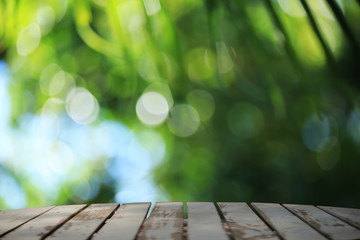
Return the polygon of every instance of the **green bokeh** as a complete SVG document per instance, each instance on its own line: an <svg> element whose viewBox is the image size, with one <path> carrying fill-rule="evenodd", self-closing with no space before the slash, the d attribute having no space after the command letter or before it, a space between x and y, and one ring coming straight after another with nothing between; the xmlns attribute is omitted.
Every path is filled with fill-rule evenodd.
<svg viewBox="0 0 360 240"><path fill-rule="evenodd" d="M9 79L5 89L9 94L10 120L1 124L14 135L12 140L4 137L0 144L0 194L0 209L15 207L4 193L8 186L17 186L17 190L12 193L22 207L87 202L109 202L122 200L120 191L126 187L119 176L110 172L116 158L110 154L83 156L69 145L63 144L62 129L51 138L55 126L63 126L63 120L78 129L102 126L104 122L119 122L131 132L150 157L149 179L157 189L157 195L149 200L190 201L255 201L360 207L360 112L359 108L360 54L360 6L357 1L335 0L302 1L192 0L181 1L165 0L44 0L40 1L0 0L0 60L6 63ZM16 151L28 151L23 158L36 159L41 150L24 147L16 139L26 135L26 119L47 114L45 120L55 124L47 130L45 124L39 125L49 132L53 146L43 145L44 152L55 158L71 158L71 167L64 161L52 170L63 172L52 194L35 183L37 171L24 171L26 164L19 159ZM141 95L156 92L162 104L139 102ZM84 141L91 138L106 139L100 130L93 135L84 136ZM341 10L335 14L328 3L333 3ZM116 150L117 142L107 141L102 147L110 145ZM99 145L82 147L95 152ZM308 3L310 11L303 11Z"/></svg>

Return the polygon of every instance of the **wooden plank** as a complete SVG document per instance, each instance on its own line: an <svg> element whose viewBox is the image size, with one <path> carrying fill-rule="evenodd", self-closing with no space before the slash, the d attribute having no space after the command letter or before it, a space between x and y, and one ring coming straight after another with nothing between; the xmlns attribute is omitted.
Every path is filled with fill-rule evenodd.
<svg viewBox="0 0 360 240"><path fill-rule="evenodd" d="M229 226L235 240L241 240L245 239L258 240L262 239L273 240L278 239L277 234L270 229L251 209L246 203L242 202L220 202L218 204L223 214L226 221Z"/></svg>
<svg viewBox="0 0 360 240"><path fill-rule="evenodd" d="M93 240L98 240L117 239L120 235L122 240L127 240L134 239L136 236L146 216L150 206L150 203L124 203L115 213L111 218L107 220L105 224L99 231L99 232L94 235Z"/></svg>
<svg viewBox="0 0 360 240"><path fill-rule="evenodd" d="M57 228L58 226L62 224L82 209L87 205L68 205L66 206L59 206L55 207L39 216L31 221L28 222L22 225L2 238L0 239L9 240L16 240L20 239L25 240L35 240L45 236L50 232Z"/></svg>
<svg viewBox="0 0 360 240"><path fill-rule="evenodd" d="M319 208L337 217L351 225L357 227L359 230L360 228L360 209L348 208L335 207L323 206L316 206Z"/></svg>
<svg viewBox="0 0 360 240"><path fill-rule="evenodd" d="M151 213L150 216L143 225L143 226L138 236L139 240L153 239L162 240L162 239L166 240L170 239L179 240L183 239L183 202L161 202L156 204Z"/></svg>
<svg viewBox="0 0 360 240"><path fill-rule="evenodd" d="M321 239L327 239L319 233L293 214L279 204L269 203L251 203L251 204L269 225L276 230L281 237L285 239L297 240L310 239L314 240Z"/></svg>
<svg viewBox="0 0 360 240"><path fill-rule="evenodd" d="M229 239L225 232L224 228L222 226L221 220L215 207L213 203L209 202L187 202L188 224L188 240L194 239L199 240L205 239L203 240L225 240Z"/></svg>
<svg viewBox="0 0 360 240"><path fill-rule="evenodd" d="M102 225L109 216L120 204L110 203L112 204L93 204L88 207L82 211L74 217L68 221L52 234L50 235L50 239L54 240L57 239L76 240L87 239Z"/></svg>
<svg viewBox="0 0 360 240"><path fill-rule="evenodd" d="M284 206L316 229L321 232L325 235L333 239L345 240L350 239L360 239L360 231L357 229L351 226L339 219L313 206L307 205L302 205L286 204Z"/></svg>
<svg viewBox="0 0 360 240"><path fill-rule="evenodd" d="M45 212L54 207L52 206L48 207L42 207L32 208L20 209L10 210L0 211L0 236L4 235L8 232L25 223Z"/></svg>

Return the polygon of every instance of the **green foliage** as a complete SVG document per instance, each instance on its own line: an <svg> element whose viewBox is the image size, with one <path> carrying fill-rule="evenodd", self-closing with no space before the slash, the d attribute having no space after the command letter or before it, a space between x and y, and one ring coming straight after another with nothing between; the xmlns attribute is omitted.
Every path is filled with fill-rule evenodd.
<svg viewBox="0 0 360 240"><path fill-rule="evenodd" d="M0 141L0 208L53 204L141 200L210 201L266 201L359 207L360 131L359 91L360 69L359 62L360 8L356 1L310 0L275 1L195 0L176 1L172 0L75 0L21 1L6 0L0 2L0 60L6 62L0 81L0 100L5 101L0 112L0 129L5 135ZM145 183L156 186L151 193L141 193ZM52 170L57 176L56 180L43 181ZM140 187L135 198L131 198L131 188ZM13 189L8 200L5 192ZM125 169L132 169L129 176Z"/></svg>

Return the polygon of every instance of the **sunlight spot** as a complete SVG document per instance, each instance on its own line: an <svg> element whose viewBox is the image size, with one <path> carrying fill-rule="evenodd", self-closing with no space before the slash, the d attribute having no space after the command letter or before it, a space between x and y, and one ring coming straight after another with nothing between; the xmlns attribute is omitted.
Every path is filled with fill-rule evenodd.
<svg viewBox="0 0 360 240"><path fill-rule="evenodd" d="M41 114L53 113L57 114L61 113L64 109L64 102L62 99L56 98L49 98L44 104L41 110Z"/></svg>
<svg viewBox="0 0 360 240"><path fill-rule="evenodd" d="M166 118L168 114L169 108L168 103L165 97L159 93L155 92L145 92L138 100L136 106L136 112L138 117L143 123L147 125L154 126L161 124Z"/></svg>
<svg viewBox="0 0 360 240"><path fill-rule="evenodd" d="M53 0L49 2L51 2L53 6L53 8L56 12L56 21L59 22L63 18L66 13L68 5L68 0Z"/></svg>
<svg viewBox="0 0 360 240"><path fill-rule="evenodd" d="M54 173L60 175L67 175L71 169L73 165L74 159L73 153L69 146L65 144L62 142L56 142L49 150L47 154L47 158L50 170Z"/></svg>
<svg viewBox="0 0 360 240"><path fill-rule="evenodd" d="M164 83L157 82L150 85L146 88L144 92L155 92L159 93L163 96L164 96L167 101L169 110L172 107L174 102L172 96L171 91L168 85Z"/></svg>
<svg viewBox="0 0 360 240"><path fill-rule="evenodd" d="M303 25L298 28L296 32L297 36L296 40L297 42L297 46L296 50L299 56L299 57L303 62L305 64L317 66L321 66L325 64L326 60L325 56L318 39L314 33L309 25Z"/></svg>
<svg viewBox="0 0 360 240"><path fill-rule="evenodd" d="M60 132L60 128L61 128L59 119L58 115L52 112L44 112L39 116L33 118L34 122L33 127L33 131L37 134L39 135L36 135L43 138L46 140L51 141L55 140L58 136Z"/></svg>
<svg viewBox="0 0 360 240"><path fill-rule="evenodd" d="M56 94L57 97L63 99L61 100L66 100L67 97L70 92L76 87L75 82L75 81L72 75L66 72L64 72L64 82L60 90ZM49 88L50 91L53 87L56 89L56 85L60 84L58 83L54 84L55 86L51 85L53 84L51 81ZM61 81L60 79L60 83L61 85ZM52 80L56 81L53 79L52 79Z"/></svg>
<svg viewBox="0 0 360 240"><path fill-rule="evenodd" d="M94 139L97 139L96 143L98 152L111 158L115 158L121 152L128 148L130 141L133 136L132 132L123 125L117 122L105 121L98 125L96 131L95 129L95 134Z"/></svg>
<svg viewBox="0 0 360 240"><path fill-rule="evenodd" d="M97 118L99 111L99 105L96 99L87 89L81 88L74 88L68 95L66 101L66 110L70 117L76 122L80 124L88 124L92 122Z"/></svg>
<svg viewBox="0 0 360 240"><path fill-rule="evenodd" d="M49 32L54 25L55 21L55 13L52 7L48 6L44 6L39 9L37 13L37 20L40 25L41 29L41 32L42 36L43 36Z"/></svg>
<svg viewBox="0 0 360 240"><path fill-rule="evenodd" d="M153 130L145 130L147 131L143 131L136 134L138 139L142 146L146 148L149 153L152 161L152 166L154 167L163 160L163 159L165 155L165 143L163 137L155 131Z"/></svg>
<svg viewBox="0 0 360 240"><path fill-rule="evenodd" d="M40 28L38 24L36 23L32 23L21 31L17 40L17 51L19 55L24 56L25 56L33 52L38 46L40 42L41 33L40 32Z"/></svg>
<svg viewBox="0 0 360 240"><path fill-rule="evenodd" d="M132 183L126 184L127 185L121 187L119 192L117 193L115 197L115 201L120 203L129 202L136 202L153 201L158 200L157 192L157 188L149 180L145 179L141 181L140 181L136 184L130 184Z"/></svg>
<svg viewBox="0 0 360 240"><path fill-rule="evenodd" d="M341 53L342 41L340 30L337 26L333 26L335 25L330 21L329 21L322 18L318 19L319 25L323 35L327 42L330 48L335 55Z"/></svg>
<svg viewBox="0 0 360 240"><path fill-rule="evenodd" d="M34 188L38 194L37 204L48 205L54 204L63 194L63 188L68 198L75 202L82 202L91 200L99 194L99 180L94 172L100 170L107 171L107 184L112 187L116 184L116 192L129 189L136 189L136 199L153 200L158 196L151 177L151 170L163 160L166 151L165 141L160 134L153 130L138 131L137 136L123 124L117 121L103 121L98 125L79 125L75 122L84 123L98 114L98 103L92 94L88 90L81 88L76 88L72 77L55 64L50 65L41 73L40 86L42 93L47 95L56 94L56 97L47 98L40 93L42 101L46 100L41 109L35 113L24 113L17 120L18 126L14 129L9 127L7 121L11 121L11 107L8 87L10 80L8 76L6 63L0 62L0 98L3 102L0 112L0 128L2 135L0 139L0 164L11 171L24 177L28 189ZM8 198L0 198L4 207L15 208L24 206L33 202L35 198L28 199L22 188L13 180L8 181L0 168L0 195ZM151 86L145 91L152 90L151 94L157 94L166 108L173 102L170 90L167 84L157 83ZM148 106L149 102L143 103L151 112L159 113L152 105ZM64 87L56 83L58 77L65 80ZM72 89L66 99L61 96L69 91L66 89ZM65 109L69 116L65 115Z"/></svg>
<svg viewBox="0 0 360 240"><path fill-rule="evenodd" d="M171 132L175 135L181 137L188 137L192 135L196 132L199 127L200 123L199 115L197 111L191 106L186 104L179 104L174 107L170 112L170 116L168 119L168 126Z"/></svg>
<svg viewBox="0 0 360 240"><path fill-rule="evenodd" d="M153 15L160 11L161 7L159 0L143 0L145 6L146 14L149 16Z"/></svg>
<svg viewBox="0 0 360 240"><path fill-rule="evenodd" d="M13 159L14 156L16 152L16 148L15 150L14 147L17 141L16 138L12 137L11 132L8 130L2 130L2 136L0 139L0 150L1 148L0 155L0 164L6 159Z"/></svg>
<svg viewBox="0 0 360 240"><path fill-rule="evenodd" d="M56 190L59 186L59 179L60 181L58 174L54 174L54 173L50 168L50 163L48 158L48 155L43 153L44 152L36 151L31 152L30 148L31 156L31 160L32 172L35 168L36 169L36 173L30 173L29 176L32 180L31 182L39 189L46 191L57 192ZM30 163L27 163L28 168ZM44 148L47 150L49 149Z"/></svg>
<svg viewBox="0 0 360 240"><path fill-rule="evenodd" d="M14 59L9 61L9 66L12 72L17 72L24 66L28 59L26 56L14 56Z"/></svg>

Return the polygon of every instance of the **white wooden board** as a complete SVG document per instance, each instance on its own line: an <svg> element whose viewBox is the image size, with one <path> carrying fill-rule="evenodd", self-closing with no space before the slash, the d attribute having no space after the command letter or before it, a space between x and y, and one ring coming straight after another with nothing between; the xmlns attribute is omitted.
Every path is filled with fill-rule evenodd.
<svg viewBox="0 0 360 240"><path fill-rule="evenodd" d="M325 235L334 239L342 240L355 239L360 239L360 231L357 229L351 226L339 219L334 217L323 211L313 206L309 205L303 205L285 204L284 206L312 226Z"/></svg>
<svg viewBox="0 0 360 240"><path fill-rule="evenodd" d="M252 205L264 219L267 223L275 229L282 238L292 240L302 240L307 239L318 240L327 239L296 216L283 207L279 204L267 203L252 203Z"/></svg>
<svg viewBox="0 0 360 240"><path fill-rule="evenodd" d="M223 227L222 228L222 223L219 215L213 203L209 202L187 202L188 224L188 240L227 240L229 239Z"/></svg>
<svg viewBox="0 0 360 240"><path fill-rule="evenodd" d="M171 239L176 240L183 240L183 202L161 202L156 204L151 213L148 219L144 223L140 232L138 236L138 240L146 240L150 239L163 240L167 240Z"/></svg>
<svg viewBox="0 0 360 240"><path fill-rule="evenodd" d="M88 239L109 216L118 206L120 204L115 204L93 204L86 208L74 217L68 221L48 237L53 240L59 239L64 240L64 239L69 240L83 240Z"/></svg>
<svg viewBox="0 0 360 240"><path fill-rule="evenodd" d="M317 206L321 209L335 216L352 225L360 229L360 209L348 208L335 207L321 206Z"/></svg>
<svg viewBox="0 0 360 240"><path fill-rule="evenodd" d="M50 206L52 207L42 207L32 208L20 209L12 210L0 211L0 236L13 229L45 212L54 207Z"/></svg>
<svg viewBox="0 0 360 240"><path fill-rule="evenodd" d="M233 235L236 240L245 239L258 240L262 239L273 240L279 240L276 233L271 230L251 209L246 203L240 202L219 202L218 204Z"/></svg>
<svg viewBox="0 0 360 240"><path fill-rule="evenodd" d="M104 226L94 235L93 240L106 240L117 239L120 235L122 240L130 240L135 239L136 236L146 216L150 206L150 203L124 203L115 213L111 218L107 220Z"/></svg>
<svg viewBox="0 0 360 240"><path fill-rule="evenodd" d="M51 231L74 215L87 205L68 205L66 206L57 206L53 208L34 219L22 225L18 228L1 238L3 240L36 240L44 236Z"/></svg>

